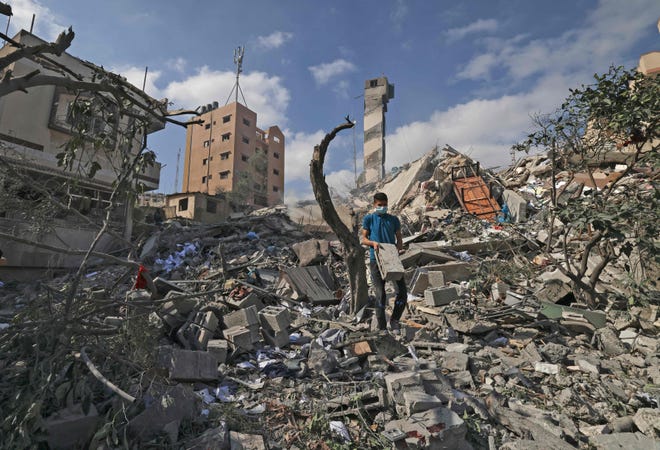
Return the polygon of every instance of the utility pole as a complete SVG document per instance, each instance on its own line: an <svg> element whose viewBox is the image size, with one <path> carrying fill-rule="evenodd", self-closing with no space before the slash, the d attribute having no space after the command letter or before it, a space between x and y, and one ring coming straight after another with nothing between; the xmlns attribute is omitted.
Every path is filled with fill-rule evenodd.
<svg viewBox="0 0 660 450"><path fill-rule="evenodd" d="M178 192L179 173L180 165L181 147L179 147L177 154L177 160L175 176L174 185L174 193Z"/></svg>

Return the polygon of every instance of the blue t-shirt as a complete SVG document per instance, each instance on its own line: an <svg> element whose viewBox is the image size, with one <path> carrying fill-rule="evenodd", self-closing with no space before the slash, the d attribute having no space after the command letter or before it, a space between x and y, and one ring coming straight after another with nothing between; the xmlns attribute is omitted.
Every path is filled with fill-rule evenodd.
<svg viewBox="0 0 660 450"><path fill-rule="evenodd" d="M396 244L396 233L401 227L399 219L395 216L388 214L379 215L372 212L364 217L362 226L368 233L368 239L380 243L385 243ZM371 261L375 261L375 254L372 246L370 249L370 257Z"/></svg>

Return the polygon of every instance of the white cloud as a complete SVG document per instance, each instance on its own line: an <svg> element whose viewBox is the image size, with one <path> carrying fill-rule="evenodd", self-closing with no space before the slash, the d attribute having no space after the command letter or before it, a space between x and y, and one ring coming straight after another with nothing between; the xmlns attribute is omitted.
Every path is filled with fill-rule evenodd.
<svg viewBox="0 0 660 450"><path fill-rule="evenodd" d="M388 167L399 166L418 158L436 145L441 148L448 144L461 151L469 154L485 166L505 165L509 162L511 145L522 138L531 127L530 115L539 112L551 112L568 93L568 88L573 86L572 80L559 76L552 76L543 79L530 91L514 95L509 95L494 99L477 99L454 106L444 111L435 111L428 120L415 122L396 128L392 134L387 136L386 161Z"/></svg>
<svg viewBox="0 0 660 450"><path fill-rule="evenodd" d="M349 98L350 83L346 80L342 80L337 83L337 84L333 89L333 90L340 98L347 99Z"/></svg>
<svg viewBox="0 0 660 450"><path fill-rule="evenodd" d="M161 90L161 97L166 97L178 107L195 109L197 106L217 101L224 104L235 83L235 73L228 71L216 71L205 66L197 70L197 73L181 81L173 81ZM280 77L261 72L250 72L242 75L240 82L248 107L258 114L259 126L264 127L275 125L283 126L287 123L286 112L290 99L290 93L284 86Z"/></svg>
<svg viewBox="0 0 660 450"><path fill-rule="evenodd" d="M494 19L479 19L465 26L448 29L445 33L449 41L454 41L462 39L470 34L496 31L498 27L498 22Z"/></svg>
<svg viewBox="0 0 660 450"><path fill-rule="evenodd" d="M293 33L280 31L276 31L266 36L257 36L257 45L262 48L267 49L273 49L281 47L285 43L293 38Z"/></svg>
<svg viewBox="0 0 660 450"><path fill-rule="evenodd" d="M185 58L181 57L177 57L169 60L166 63L167 67L178 72L183 73L185 70L187 65L187 61Z"/></svg>
<svg viewBox="0 0 660 450"><path fill-rule="evenodd" d="M141 90L144 82L144 75L145 69L132 66L119 66L117 67L111 67L110 71L121 75L126 78L129 83L133 84L133 85ZM161 77L161 71L155 70L147 71L146 85L145 83L145 92L151 96L158 99L162 97L162 93L156 85L157 80Z"/></svg>
<svg viewBox="0 0 660 450"><path fill-rule="evenodd" d="M319 130L312 133L300 132L296 132L287 129L283 132L286 137L285 166L285 175L287 182L309 179L309 164L312 158L314 146L319 144L325 135L325 131Z"/></svg>
<svg viewBox="0 0 660 450"><path fill-rule="evenodd" d="M459 71L458 77L466 79L488 79L494 69L504 69L507 75L516 80L539 74L583 74L605 69L613 62L629 56L625 53L640 36L643 30L655 23L657 16L648 13L657 8L657 0L629 0L623 8L618 0L601 0L582 26L553 37L541 39L531 39L527 36L516 36L510 39L492 39L488 41L486 51L476 56Z"/></svg>
<svg viewBox="0 0 660 450"><path fill-rule="evenodd" d="M48 41L54 41L58 35L68 27L61 24L63 20L60 16L36 0L14 0L9 2L13 13L10 24L10 36L16 33L21 29L29 30L32 19L32 15L35 14L35 24L33 32L36 35Z"/></svg>
<svg viewBox="0 0 660 450"><path fill-rule="evenodd" d="M352 63L344 59L336 59L335 61L328 63L324 63L314 66L310 66L308 69L312 74L317 84L322 85L327 84L332 79L345 74L356 70L356 66Z"/></svg>
<svg viewBox="0 0 660 450"><path fill-rule="evenodd" d="M393 9L390 15L390 17L395 28L400 29L404 20L407 17L409 10L406 0L395 0Z"/></svg>

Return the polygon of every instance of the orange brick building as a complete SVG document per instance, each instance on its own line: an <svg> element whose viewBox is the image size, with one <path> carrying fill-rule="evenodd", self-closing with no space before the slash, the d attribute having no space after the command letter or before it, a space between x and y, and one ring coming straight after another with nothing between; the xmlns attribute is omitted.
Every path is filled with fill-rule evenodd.
<svg viewBox="0 0 660 450"><path fill-rule="evenodd" d="M204 120L202 124L189 125L187 129L182 192L199 192L211 195L232 192L234 200L242 204L262 207L282 204L284 196L284 173L285 139L281 130L276 125L264 130L257 127L257 114L241 103L235 102L218 108L216 103L203 108L203 114L193 120Z"/></svg>

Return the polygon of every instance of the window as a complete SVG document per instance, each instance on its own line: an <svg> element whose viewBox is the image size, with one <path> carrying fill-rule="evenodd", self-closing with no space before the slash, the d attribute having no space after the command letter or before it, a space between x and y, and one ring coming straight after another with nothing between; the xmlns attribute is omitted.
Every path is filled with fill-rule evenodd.
<svg viewBox="0 0 660 450"><path fill-rule="evenodd" d="M231 115L227 115L223 117L223 123L227 123L231 121Z"/></svg>
<svg viewBox="0 0 660 450"><path fill-rule="evenodd" d="M220 179L228 179L229 177L230 171L227 170L219 173L220 177Z"/></svg>
<svg viewBox="0 0 660 450"><path fill-rule="evenodd" d="M206 148L208 148L210 145L210 140L205 140L203 143L203 147Z"/></svg>
<svg viewBox="0 0 660 450"><path fill-rule="evenodd" d="M207 157L206 159L205 157L202 162L204 164L202 165L207 165L208 161Z"/></svg>
<svg viewBox="0 0 660 450"><path fill-rule="evenodd" d="M273 186L272 188L273 192L279 192L279 187L277 186Z"/></svg>
<svg viewBox="0 0 660 450"><path fill-rule="evenodd" d="M217 204L215 201L211 200L207 200L206 209L207 212L210 213L215 214L217 211Z"/></svg>
<svg viewBox="0 0 660 450"><path fill-rule="evenodd" d="M248 162L249 158L247 155L243 154L242 155L241 157L242 161L247 162Z"/></svg>
<svg viewBox="0 0 660 450"><path fill-rule="evenodd" d="M273 136L273 138L274 142L279 143L280 143L280 140L278 136Z"/></svg>
<svg viewBox="0 0 660 450"><path fill-rule="evenodd" d="M273 152L273 156L275 159L279 159L280 157L280 156L279 152Z"/></svg>
<svg viewBox="0 0 660 450"><path fill-rule="evenodd" d="M378 86L378 81L377 79L369 80L370 88L374 88Z"/></svg>
<svg viewBox="0 0 660 450"><path fill-rule="evenodd" d="M204 184L208 183L207 182L207 178L208 177L204 176L203 175L201 183Z"/></svg>
<svg viewBox="0 0 660 450"><path fill-rule="evenodd" d="M211 125L210 123L209 123L205 125L205 129L210 129Z"/></svg>
<svg viewBox="0 0 660 450"><path fill-rule="evenodd" d="M224 152L220 154L221 160L228 160L229 158L230 152Z"/></svg>
<svg viewBox="0 0 660 450"><path fill-rule="evenodd" d="M183 198L185 199L180 199L178 205L178 210L181 211L186 211L188 208L188 198Z"/></svg>
<svg viewBox="0 0 660 450"><path fill-rule="evenodd" d="M249 126L251 125L250 121L248 119L244 118L243 117L242 121L244 125Z"/></svg>
<svg viewBox="0 0 660 450"><path fill-rule="evenodd" d="M230 139L230 137L231 133L226 133L222 135L222 139L223 143L225 141L229 141Z"/></svg>
<svg viewBox="0 0 660 450"><path fill-rule="evenodd" d="M250 144L248 143L250 142L248 137L244 136L242 136L242 142L246 144Z"/></svg>
<svg viewBox="0 0 660 450"><path fill-rule="evenodd" d="M279 175L280 173L278 169L273 169L273 175Z"/></svg>

